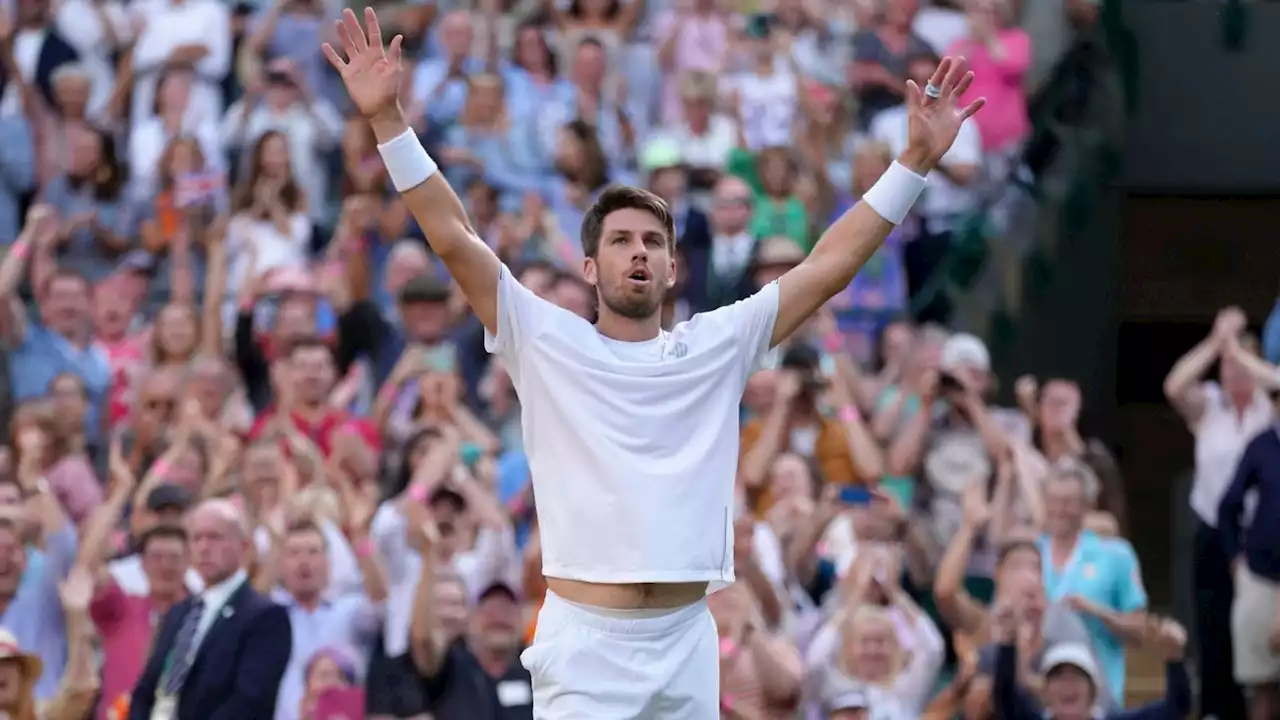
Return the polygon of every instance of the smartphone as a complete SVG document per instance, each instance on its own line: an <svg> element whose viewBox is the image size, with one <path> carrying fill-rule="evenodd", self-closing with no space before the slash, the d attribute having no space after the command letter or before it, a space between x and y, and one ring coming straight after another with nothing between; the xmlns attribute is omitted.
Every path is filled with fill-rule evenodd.
<svg viewBox="0 0 1280 720"><path fill-rule="evenodd" d="M944 393L953 392L961 392L965 389L960 380L953 375L948 373L944 373L939 376L938 387L940 391Z"/></svg>
<svg viewBox="0 0 1280 720"><path fill-rule="evenodd" d="M456 350L451 343L445 343L431 348L427 351L424 362L426 371L434 372L453 373L456 368Z"/></svg>
<svg viewBox="0 0 1280 720"><path fill-rule="evenodd" d="M860 506L867 505L871 502L872 496L869 490L860 486L845 486L840 490L839 497L840 502L847 505Z"/></svg>
<svg viewBox="0 0 1280 720"><path fill-rule="evenodd" d="M357 688L333 688L322 691L318 698L313 716L314 720L365 720L365 693L363 689Z"/></svg>
<svg viewBox="0 0 1280 720"><path fill-rule="evenodd" d="M459 448L460 460L468 469L473 469L483 455L480 447L474 443L468 442L463 442Z"/></svg>

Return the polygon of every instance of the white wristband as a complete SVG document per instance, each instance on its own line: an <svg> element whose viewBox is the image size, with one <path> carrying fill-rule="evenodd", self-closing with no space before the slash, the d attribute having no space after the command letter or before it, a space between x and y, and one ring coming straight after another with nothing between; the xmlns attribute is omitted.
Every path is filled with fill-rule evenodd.
<svg viewBox="0 0 1280 720"><path fill-rule="evenodd" d="M406 131L385 143L379 144L378 149L393 185L398 192L405 192L423 183L438 171L438 165L426 151L412 129Z"/></svg>
<svg viewBox="0 0 1280 720"><path fill-rule="evenodd" d="M895 161L890 166L873 186L863 195L862 200L882 217L895 225L901 224L925 187L927 180Z"/></svg>

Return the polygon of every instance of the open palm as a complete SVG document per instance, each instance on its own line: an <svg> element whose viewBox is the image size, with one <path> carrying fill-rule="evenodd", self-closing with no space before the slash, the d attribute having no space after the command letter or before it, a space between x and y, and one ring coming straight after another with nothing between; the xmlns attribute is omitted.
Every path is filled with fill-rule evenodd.
<svg viewBox="0 0 1280 720"><path fill-rule="evenodd" d="M985 98L980 98L962 107L959 100L973 82L974 74L966 71L964 59L946 57L941 62L927 84L938 89L937 98L930 97L913 81L907 80L907 100L909 123L909 145L921 158L928 168L933 168L951 147L964 121L978 112L985 103Z"/></svg>
<svg viewBox="0 0 1280 720"><path fill-rule="evenodd" d="M336 22L337 34L346 56L346 60L328 43L323 43L322 52L339 73L356 108L366 119L394 112L398 114L398 95L401 84L401 54L402 36L396 34L387 48L383 46L381 29L376 14L372 8L366 8L364 29L351 9L344 10L342 18Z"/></svg>

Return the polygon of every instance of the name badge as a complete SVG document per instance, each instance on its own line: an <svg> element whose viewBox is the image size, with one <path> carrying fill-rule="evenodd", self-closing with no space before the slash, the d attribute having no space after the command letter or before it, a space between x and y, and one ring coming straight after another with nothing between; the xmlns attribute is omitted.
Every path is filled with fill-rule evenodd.
<svg viewBox="0 0 1280 720"><path fill-rule="evenodd" d="M532 694L530 682L515 680L509 680L497 683L496 691L499 702L503 707L517 707L532 705Z"/></svg>
<svg viewBox="0 0 1280 720"><path fill-rule="evenodd" d="M157 695L149 720L174 720L176 717L176 697L171 695Z"/></svg>

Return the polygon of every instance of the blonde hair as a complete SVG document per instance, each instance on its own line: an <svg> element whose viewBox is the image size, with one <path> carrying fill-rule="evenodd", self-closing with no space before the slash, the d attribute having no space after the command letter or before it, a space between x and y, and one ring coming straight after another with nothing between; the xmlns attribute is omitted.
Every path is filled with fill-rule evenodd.
<svg viewBox="0 0 1280 720"><path fill-rule="evenodd" d="M679 93L682 100L714 100L718 93L718 85L716 76L708 72L699 70L694 70L686 73L679 79Z"/></svg>
<svg viewBox="0 0 1280 720"><path fill-rule="evenodd" d="M841 622L841 640L846 652L841 654L839 661L842 670L849 676L869 682L880 682L890 680L904 669L908 660L908 652L902 645L898 635L896 624L888 609L877 605L863 604L855 607L844 616ZM887 678L863 678L849 666L847 653L860 633L864 632L867 628L876 626L886 628L892 638L894 649L894 660L892 674Z"/></svg>

